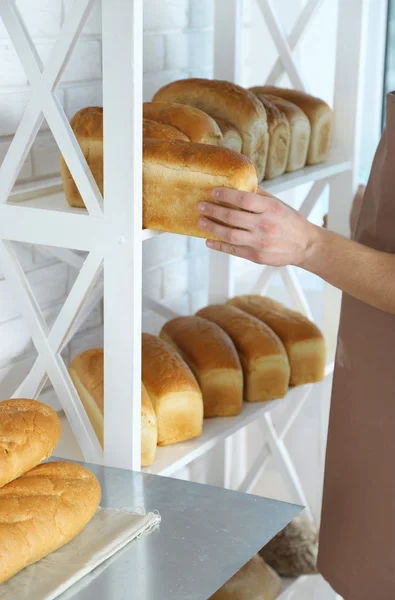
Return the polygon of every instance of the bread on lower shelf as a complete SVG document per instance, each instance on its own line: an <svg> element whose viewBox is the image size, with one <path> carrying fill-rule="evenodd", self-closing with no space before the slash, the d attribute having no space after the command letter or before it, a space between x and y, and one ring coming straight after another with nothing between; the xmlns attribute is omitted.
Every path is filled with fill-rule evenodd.
<svg viewBox="0 0 395 600"><path fill-rule="evenodd" d="M198 437L202 434L203 420L203 403L202 394L194 375L185 362L172 346L158 337L143 332L142 339L142 379L150 398L156 414L158 427L158 445L163 446L177 443Z"/></svg>
<svg viewBox="0 0 395 600"><path fill-rule="evenodd" d="M186 316L170 320L163 327L160 333L160 337L173 346L189 366L194 374L202 391L204 406L204 417L232 416L240 413L242 409L243 397L243 372L235 346L229 336L217 325L205 319L195 316Z"/></svg>
<svg viewBox="0 0 395 600"><path fill-rule="evenodd" d="M180 103L168 102L145 102L143 105L143 114L144 118L174 127L186 135L191 142L223 146L223 136L215 120L205 113L197 108Z"/></svg>
<svg viewBox="0 0 395 600"><path fill-rule="evenodd" d="M251 161L256 169L259 181L263 180L265 172L269 139L267 124L266 112L262 104L253 93L231 82L198 78L194 78L175 81L163 87L155 95L152 101L176 102L196 107L208 113L215 119L223 119L238 130L242 138L242 151Z"/></svg>
<svg viewBox="0 0 395 600"><path fill-rule="evenodd" d="M0 489L0 565L0 585L25 567L38 561L66 544L79 534L94 515L99 505L101 494L100 484L92 473L80 465L67 462L53 462L40 465Z"/></svg>
<svg viewBox="0 0 395 600"><path fill-rule="evenodd" d="M332 141L333 123L334 119L333 112L326 102L320 99L301 91L290 89L286 89L273 86L255 86L249 89L256 94L269 94L280 97L293 103L300 107L309 119L311 127L311 132L310 141L306 164L311 165L317 164L325 161L328 157Z"/></svg>
<svg viewBox="0 0 395 600"><path fill-rule="evenodd" d="M100 443L103 448L104 440L104 354L102 349L93 349L84 352L75 357L69 368L69 373ZM141 460L142 466L149 466L154 462L158 437L158 430L155 412L144 385L142 383L141 400Z"/></svg>
<svg viewBox="0 0 395 600"><path fill-rule="evenodd" d="M197 315L213 322L220 326L230 337L238 350L244 374L244 399L250 402L267 401L284 397L288 390L290 369L286 352L283 345L277 335L267 326L255 318L232 306L226 305L211 305L198 311Z"/></svg>
<svg viewBox="0 0 395 600"><path fill-rule="evenodd" d="M267 116L269 139L268 153L265 174L265 179L270 180L282 175L286 170L288 162L291 138L291 134L290 125L284 112L264 95L256 95L265 108Z"/></svg>
<svg viewBox="0 0 395 600"><path fill-rule="evenodd" d="M199 215L197 208L198 203L202 201L215 202L212 193L213 187L225 187L252 192L256 191L258 183L254 167L246 157L223 147L176 141L145 139L143 145L143 223L146 228L205 238L212 237L198 227Z"/></svg>
<svg viewBox="0 0 395 600"><path fill-rule="evenodd" d="M57 414L49 407L37 401L28 399L13 399L0 402L0 487L15 479L45 460L51 455L59 440L61 432L61 425Z"/></svg>
<svg viewBox="0 0 395 600"><path fill-rule="evenodd" d="M242 151L242 138L240 134L237 129L227 122L222 119L217 118L216 121L220 129L223 136L224 142L224 146L236 152L241 153Z"/></svg>
<svg viewBox="0 0 395 600"><path fill-rule="evenodd" d="M281 579L273 569L265 563L263 559L256 555L244 566L226 583L212 596L210 600L275 600L281 590Z"/></svg>
<svg viewBox="0 0 395 600"><path fill-rule="evenodd" d="M186 135L174 127L170 125L159 123L155 121L147 119L143 119L143 138L164 139L171 140L175 140L190 141L187 135Z"/></svg>
<svg viewBox="0 0 395 600"><path fill-rule="evenodd" d="M286 172L292 172L305 167L309 148L311 131L310 121L305 113L295 104L276 96L265 94L264 96L280 110L286 117L290 127L290 143L287 163L286 168Z"/></svg>
<svg viewBox="0 0 395 600"><path fill-rule="evenodd" d="M260 320L271 328L282 341L287 351L291 372L290 384L294 386L317 382L323 380L325 369L326 353L325 342L322 334L318 327L303 315L287 308L274 300L257 295L247 295L233 298L228 301L228 305L236 307Z"/></svg>

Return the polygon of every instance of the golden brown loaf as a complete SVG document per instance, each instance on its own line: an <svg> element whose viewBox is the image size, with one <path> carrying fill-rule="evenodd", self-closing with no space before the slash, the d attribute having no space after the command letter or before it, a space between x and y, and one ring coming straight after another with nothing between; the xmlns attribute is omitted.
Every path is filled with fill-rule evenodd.
<svg viewBox="0 0 395 600"><path fill-rule="evenodd" d="M286 169L288 161L291 137L290 125L283 111L282 111L266 97L262 95L257 96L265 108L267 117L269 136L269 141L268 152L265 175L265 179L273 179L283 174Z"/></svg>
<svg viewBox="0 0 395 600"><path fill-rule="evenodd" d="M243 400L243 374L239 358L235 347L231 339L219 326L205 319L195 316L187 316L174 319L166 323L160 332L160 337L173 346L179 353L192 370L202 390L205 417L230 416L236 415L241 412Z"/></svg>
<svg viewBox="0 0 395 600"><path fill-rule="evenodd" d="M274 330L286 348L291 368L291 376L290 383L294 386L321 381L324 377L326 354L324 338L318 327L303 315L287 308L281 304L271 299L257 295L235 297L228 301L228 305L236 307L257 318Z"/></svg>
<svg viewBox="0 0 395 600"><path fill-rule="evenodd" d="M271 86L256 86L250 89L255 93L262 94L269 94L280 97L293 103L300 107L309 119L311 126L311 134L308 154L307 159L307 164L311 165L319 163L327 159L329 154L332 139L333 123L333 112L326 102L304 92L291 89L287 89Z"/></svg>
<svg viewBox="0 0 395 600"><path fill-rule="evenodd" d="M230 337L233 341L239 354L244 373L244 399L249 402L266 401L283 397L288 392L288 387L290 370L286 352L282 343L275 333L257 319L234 307L227 305L211 305L199 311L197 315L212 321L221 327Z"/></svg>
<svg viewBox="0 0 395 600"><path fill-rule="evenodd" d="M69 368L69 372L90 421L102 447L104 443L104 355L102 349L93 349L84 352L74 358ZM149 466L154 462L157 443L157 423L154 408L142 383L141 402L141 460L142 466Z"/></svg>
<svg viewBox="0 0 395 600"><path fill-rule="evenodd" d="M27 566L36 562L66 544L79 534L94 515L99 505L101 494L100 486L95 476L85 468L77 464L65 462L53 462L37 466L19 478L0 489L0 584L7 580Z"/></svg>
<svg viewBox="0 0 395 600"><path fill-rule="evenodd" d="M23 399L13 399L0 402L0 487L15 479L48 458L52 453L59 440L61 432L61 425L57 414L49 407L35 400Z"/></svg>
<svg viewBox="0 0 395 600"><path fill-rule="evenodd" d="M226 187L255 193L258 184L255 169L247 158L226 148L214 146L177 141L146 139L143 143L143 225L147 228L199 237L210 237L198 227L199 215L197 208L198 203L202 201L214 202L212 191L214 187Z"/></svg>
<svg viewBox="0 0 395 600"><path fill-rule="evenodd" d="M193 374L181 356L167 343L158 337L145 333L142 336L142 378L156 413L158 428L158 445L163 446L191 439L201 435L203 423L203 401L201 391Z"/></svg>
<svg viewBox="0 0 395 600"><path fill-rule="evenodd" d="M242 151L242 138L238 130L227 122L222 119L217 118L216 121L222 133L224 142L224 146L236 152L241 153Z"/></svg>
<svg viewBox="0 0 395 600"><path fill-rule="evenodd" d="M241 569L219 590L211 597L211 600L275 600L281 589L281 579L274 570L265 563L261 557L256 555Z"/></svg>
<svg viewBox="0 0 395 600"><path fill-rule="evenodd" d="M266 94L265 97L278 107L285 115L290 125L290 146L286 171L291 172L305 167L310 142L311 128L309 119L302 109L295 104L279 97Z"/></svg>
<svg viewBox="0 0 395 600"><path fill-rule="evenodd" d="M143 119L143 138L165 139L170 140L178 140L189 141L188 136L172 126L147 119Z"/></svg>
<svg viewBox="0 0 395 600"><path fill-rule="evenodd" d="M145 102L143 105L143 114L144 118L170 125L185 134L191 142L223 146L223 137L219 128L214 119L204 112L191 106L187 106L182 103L178 104L173 102Z"/></svg>
<svg viewBox="0 0 395 600"><path fill-rule="evenodd" d="M243 142L242 152L248 157L256 168L259 181L264 179L269 139L267 126L266 111L254 94L233 83L223 81L194 78L176 81L169 84L160 89L154 96L154 101L161 101L176 102L193 106L207 112L213 117L225 120L238 130L241 135Z"/></svg>

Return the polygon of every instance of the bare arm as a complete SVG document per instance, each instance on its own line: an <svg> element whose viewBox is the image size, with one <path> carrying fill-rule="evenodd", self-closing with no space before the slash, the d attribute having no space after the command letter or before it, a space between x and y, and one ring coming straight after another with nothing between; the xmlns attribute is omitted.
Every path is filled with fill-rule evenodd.
<svg viewBox="0 0 395 600"><path fill-rule="evenodd" d="M222 188L212 192L216 200L235 208L225 208L208 202L198 206L201 214L200 226L223 241L215 242L207 241L208 247L238 256L262 264L277 266L294 265L314 273L348 294L372 306L395 315L395 255L383 253L363 246L312 224L297 212L277 199L261 190L256 195Z"/></svg>

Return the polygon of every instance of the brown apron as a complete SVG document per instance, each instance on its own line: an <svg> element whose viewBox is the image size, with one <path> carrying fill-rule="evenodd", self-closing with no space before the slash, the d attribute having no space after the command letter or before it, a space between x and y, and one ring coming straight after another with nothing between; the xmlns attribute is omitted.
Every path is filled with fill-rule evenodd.
<svg viewBox="0 0 395 600"><path fill-rule="evenodd" d="M344 294L343 298L333 388L327 451L323 506L320 541L319 568L323 576L345 600L395 600L395 316L377 310ZM387 115L386 128L377 151L352 238L368 247L395 254L395 94L387 94Z"/></svg>

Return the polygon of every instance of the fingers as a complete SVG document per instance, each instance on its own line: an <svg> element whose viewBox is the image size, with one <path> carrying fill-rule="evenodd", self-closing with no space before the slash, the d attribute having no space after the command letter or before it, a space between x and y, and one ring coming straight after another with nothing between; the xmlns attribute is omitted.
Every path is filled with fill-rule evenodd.
<svg viewBox="0 0 395 600"><path fill-rule="evenodd" d="M253 214L243 211L225 207L208 202L199 204L198 209L202 216L217 220L227 225L247 230L251 230L253 227L254 221L257 217Z"/></svg>
<svg viewBox="0 0 395 600"><path fill-rule="evenodd" d="M254 261L253 250L251 247L245 246L240 246L234 245L224 242L219 241L207 240L206 242L206 246L211 249L235 256L249 260Z"/></svg>
<svg viewBox="0 0 395 600"><path fill-rule="evenodd" d="M234 190L227 188L215 188L212 193L213 197L219 202L242 209L242 210L254 213L262 213L267 207L265 203L265 197L256 194Z"/></svg>
<svg viewBox="0 0 395 600"><path fill-rule="evenodd" d="M207 233L211 233L213 236L222 240L228 244L235 245L250 245L252 237L249 231L230 228L226 226L213 221L209 219L204 218L199 220L199 227Z"/></svg>

